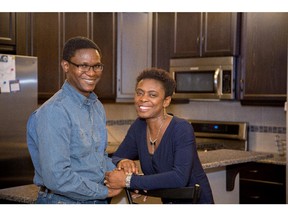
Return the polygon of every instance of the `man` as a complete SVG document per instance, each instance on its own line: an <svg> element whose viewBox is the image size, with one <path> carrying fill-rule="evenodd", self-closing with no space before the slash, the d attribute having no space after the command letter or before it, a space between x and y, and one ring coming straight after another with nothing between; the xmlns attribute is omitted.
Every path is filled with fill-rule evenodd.
<svg viewBox="0 0 288 216"><path fill-rule="evenodd" d="M98 46L92 41L87 38L81 37L75 37L67 41L63 49L63 58L61 62L62 69L65 73L67 78L61 89L30 116L27 125L27 141L29 150L35 170L34 183L40 187L38 194L37 203L101 203L99 204L108 203L108 198L118 195L122 189L113 189L107 188L104 184L104 180L105 172L113 170L115 167L106 153L107 140L106 121L105 112L102 103L98 100L97 95L93 92L102 75L103 65L101 62L101 52Z"/></svg>

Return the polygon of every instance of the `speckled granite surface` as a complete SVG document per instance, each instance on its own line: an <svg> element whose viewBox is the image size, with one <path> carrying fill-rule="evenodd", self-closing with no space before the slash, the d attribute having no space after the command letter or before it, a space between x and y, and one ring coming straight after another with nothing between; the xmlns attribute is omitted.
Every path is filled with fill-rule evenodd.
<svg viewBox="0 0 288 216"><path fill-rule="evenodd" d="M220 149L218 150L211 151L205 152L201 152L200 150L199 154L198 152L200 160L204 169L220 167L227 166L229 165L242 163L254 161L259 161L257 160L272 158L273 154L268 153L264 153L247 151L233 150L224 149Z"/></svg>
<svg viewBox="0 0 288 216"><path fill-rule="evenodd" d="M267 163L279 165L285 165L287 164L286 157L284 156L280 156L277 154L273 154L273 157L262 160L257 161L263 163Z"/></svg>
<svg viewBox="0 0 288 216"><path fill-rule="evenodd" d="M206 169L226 166L235 164L248 162L262 160L268 160L273 158L273 154L265 153L253 152L245 151L229 150L222 149L218 150L205 152L199 152L199 157L204 169ZM34 203L37 197L38 187L32 184L33 185L27 185L16 187L4 189L0 190L0 199L5 200L13 201L23 203Z"/></svg>
<svg viewBox="0 0 288 216"><path fill-rule="evenodd" d="M4 200L13 201L15 202L31 204L35 203L37 197L38 191L39 190L37 186L33 184L29 184L31 185L27 185L9 188L3 189L0 190L0 201L1 199Z"/></svg>

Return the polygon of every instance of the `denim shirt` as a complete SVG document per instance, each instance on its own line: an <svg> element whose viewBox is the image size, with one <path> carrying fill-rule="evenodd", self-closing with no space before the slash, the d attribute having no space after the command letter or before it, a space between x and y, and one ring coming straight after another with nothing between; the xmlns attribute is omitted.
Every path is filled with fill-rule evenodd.
<svg viewBox="0 0 288 216"><path fill-rule="evenodd" d="M61 89L51 98L33 113L30 117L27 124L27 143L35 170L34 183L39 186L44 185L55 193L77 200L82 201L107 198L108 192L108 188L103 184L104 180L105 172L113 170L115 166L111 161L106 151L107 143L106 115L102 104L98 99L95 93L91 93L88 98L81 94L66 81Z"/></svg>

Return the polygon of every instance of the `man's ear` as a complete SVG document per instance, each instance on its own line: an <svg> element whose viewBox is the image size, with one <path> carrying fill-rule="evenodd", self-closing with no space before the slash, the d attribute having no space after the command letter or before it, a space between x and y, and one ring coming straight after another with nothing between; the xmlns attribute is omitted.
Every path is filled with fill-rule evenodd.
<svg viewBox="0 0 288 216"><path fill-rule="evenodd" d="M67 61L63 60L61 60L61 66L64 72L67 73L69 69L69 63Z"/></svg>

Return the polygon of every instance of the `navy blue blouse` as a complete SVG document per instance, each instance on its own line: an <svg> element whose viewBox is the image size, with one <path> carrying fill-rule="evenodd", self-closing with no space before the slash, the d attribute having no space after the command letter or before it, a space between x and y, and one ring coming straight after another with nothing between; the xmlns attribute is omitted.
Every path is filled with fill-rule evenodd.
<svg viewBox="0 0 288 216"><path fill-rule="evenodd" d="M133 189L142 189L147 190L165 188L175 188L179 187L192 186L197 183L201 188L201 194L199 203L214 203L212 193L208 179L204 171L199 159L196 147L194 132L191 124L186 120L173 116L173 117L162 138L153 156L149 153L147 145L146 132L147 125L145 120L140 118L136 119L129 129L125 138L117 150L113 155L112 160L114 164L125 158L133 160L140 160L141 168L144 175L142 176L132 175L130 187Z"/></svg>

